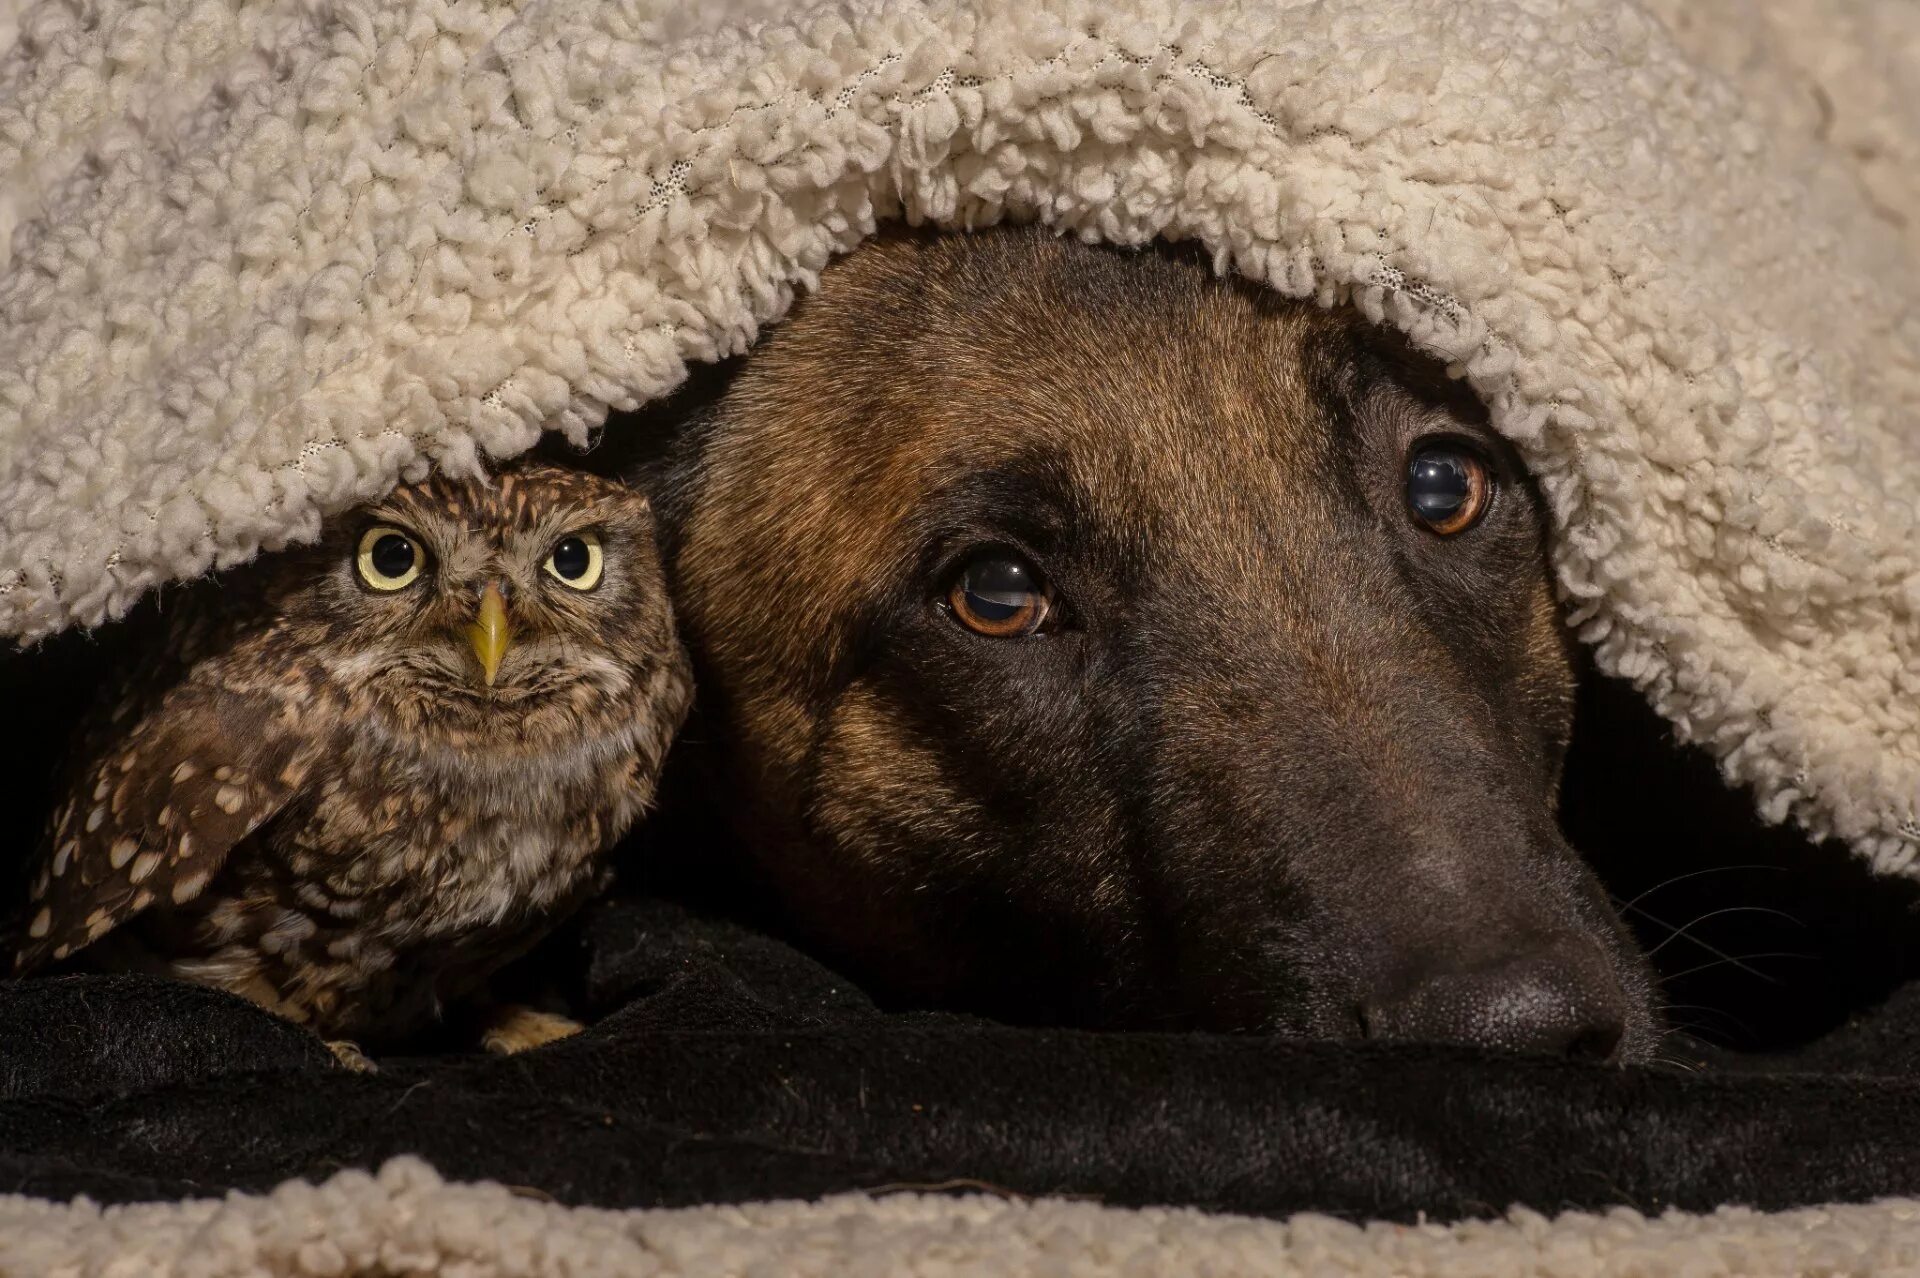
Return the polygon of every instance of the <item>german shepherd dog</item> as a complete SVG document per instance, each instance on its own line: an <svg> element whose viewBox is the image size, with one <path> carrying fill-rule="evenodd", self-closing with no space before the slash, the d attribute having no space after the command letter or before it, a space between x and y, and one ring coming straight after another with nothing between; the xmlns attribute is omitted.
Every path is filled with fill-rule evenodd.
<svg viewBox="0 0 1920 1278"><path fill-rule="evenodd" d="M696 661L714 800L733 813L745 863L789 929L895 1003L963 1008L1017 1021L1456 1042L1604 1060L1647 1059L1658 1037L1647 968L1596 879L1556 829L1556 791L1573 715L1573 659L1549 583L1540 496L1469 393L1359 316L1298 303L1215 273L1188 251L1096 248L1028 228L968 235L886 234L846 257L714 391L677 410L678 433L666 456L636 468L657 497L673 593Z"/></svg>

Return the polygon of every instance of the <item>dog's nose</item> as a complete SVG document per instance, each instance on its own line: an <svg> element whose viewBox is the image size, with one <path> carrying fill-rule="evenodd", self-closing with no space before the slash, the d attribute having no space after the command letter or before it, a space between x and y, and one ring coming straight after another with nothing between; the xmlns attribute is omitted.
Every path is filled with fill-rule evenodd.
<svg viewBox="0 0 1920 1278"><path fill-rule="evenodd" d="M1433 969L1410 971L1362 1004L1361 1016L1367 1038L1387 1040L1457 1043L1599 1061L1611 1060L1619 1050L1626 1028L1626 996L1602 955L1588 946L1561 946L1464 970Z"/></svg>

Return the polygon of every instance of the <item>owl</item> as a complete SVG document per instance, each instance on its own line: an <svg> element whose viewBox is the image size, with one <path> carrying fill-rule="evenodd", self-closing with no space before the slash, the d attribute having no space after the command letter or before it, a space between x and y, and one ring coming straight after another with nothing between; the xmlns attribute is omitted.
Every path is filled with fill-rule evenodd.
<svg viewBox="0 0 1920 1278"><path fill-rule="evenodd" d="M664 755L688 708L692 680L663 583L648 502L623 484L537 462L510 466L485 479L429 478L331 524L316 545L259 561L168 602L157 643L142 651L84 736L71 786L55 810L14 959L18 973L68 959L92 968L149 970L224 988L317 1031L352 1063L359 1044L403 1043L461 1001L481 1002L488 976L546 935L602 882L604 854L649 804ZM517 1050L578 1027L526 1009L498 1009L482 1040L497 1050Z"/></svg>

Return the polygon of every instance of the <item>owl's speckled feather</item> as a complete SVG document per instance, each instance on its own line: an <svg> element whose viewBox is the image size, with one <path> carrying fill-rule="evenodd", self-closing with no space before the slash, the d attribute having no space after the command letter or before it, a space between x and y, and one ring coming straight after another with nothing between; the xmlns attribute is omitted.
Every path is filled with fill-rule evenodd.
<svg viewBox="0 0 1920 1278"><path fill-rule="evenodd" d="M15 962L19 972L76 955L93 965L146 968L231 989L329 1036L384 1042L405 1038L545 934L596 886L602 854L641 814L690 698L690 667L673 629L645 499L610 480L531 463L479 482L433 478L337 522L317 546L256 564L175 601L157 650L145 652L85 739L71 792L55 813ZM374 590L354 565L361 532L379 524L403 530L425 551L421 578L396 591ZM504 597L512 636L490 687L468 632L488 581ZM587 532L600 538L605 569L592 589L577 589L542 568L557 542Z"/></svg>

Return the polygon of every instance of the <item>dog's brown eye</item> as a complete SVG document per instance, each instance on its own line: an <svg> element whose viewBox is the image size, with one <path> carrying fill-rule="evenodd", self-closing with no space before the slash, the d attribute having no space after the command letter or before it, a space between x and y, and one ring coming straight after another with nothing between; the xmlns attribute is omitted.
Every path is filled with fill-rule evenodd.
<svg viewBox="0 0 1920 1278"><path fill-rule="evenodd" d="M1412 453L1408 465L1406 493L1410 510L1418 521L1437 534L1449 536L1464 532L1476 523L1487 508L1493 489L1486 462L1476 453L1463 444L1445 442L1421 446Z"/></svg>
<svg viewBox="0 0 1920 1278"><path fill-rule="evenodd" d="M953 617L968 629L987 637L1016 638L1037 634L1046 623L1053 609L1050 597L1036 569L1023 559L1001 552L985 553L967 562L949 588L944 602Z"/></svg>

